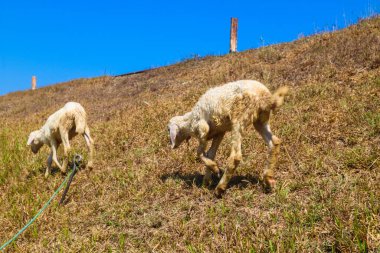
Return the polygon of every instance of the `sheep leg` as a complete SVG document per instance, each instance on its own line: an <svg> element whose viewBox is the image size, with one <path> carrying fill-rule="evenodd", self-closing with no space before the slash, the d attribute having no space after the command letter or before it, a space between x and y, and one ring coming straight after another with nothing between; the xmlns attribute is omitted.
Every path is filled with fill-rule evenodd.
<svg viewBox="0 0 380 253"><path fill-rule="evenodd" d="M279 138L272 134L268 122L263 123L258 121L254 123L254 127L259 133L267 144L269 151L269 155L266 168L263 173L263 177L264 187L269 191L270 191L275 187L274 170L276 169L278 160L278 156L280 149L281 140Z"/></svg>
<svg viewBox="0 0 380 253"><path fill-rule="evenodd" d="M220 145L222 140L223 140L224 134L220 134L213 138L212 144L210 148L207 152L207 158L208 158L214 161L215 160L216 152ZM206 165L205 174L205 175L203 179L203 185L207 187L208 186L210 185L212 172L216 170L207 166ZM219 170L218 176L220 176L220 171L217 167L218 172Z"/></svg>
<svg viewBox="0 0 380 253"><path fill-rule="evenodd" d="M87 147L88 147L89 153L89 160L87 165L89 168L93 168L93 164L94 148L94 143L90 135L90 131L88 127L86 125L85 131L83 135L85 139Z"/></svg>
<svg viewBox="0 0 380 253"><path fill-rule="evenodd" d="M215 190L215 194L218 198L219 197L224 193L230 180L234 174L234 173L242 158L241 149L241 132L240 125L236 123L233 127L232 132L232 140L231 151L230 155L228 159L227 166L226 170L218 184Z"/></svg>
<svg viewBox="0 0 380 253"><path fill-rule="evenodd" d="M45 174L45 178L46 178L50 175L51 171L52 162L53 162L52 158L53 156L53 152L51 152L48 158L47 162L47 166Z"/></svg>
<svg viewBox="0 0 380 253"><path fill-rule="evenodd" d="M71 147L70 147L68 131L60 129L60 132L63 146L64 150L64 154L63 163L61 170L62 173L66 173L67 171L68 162L68 158Z"/></svg>
<svg viewBox="0 0 380 253"><path fill-rule="evenodd" d="M52 159L54 162L59 168L60 169L62 170L62 167L57 158L57 153L58 145L54 140L51 144Z"/></svg>
<svg viewBox="0 0 380 253"><path fill-rule="evenodd" d="M199 159L202 160L206 167L210 168L213 172L218 174L220 172L216 162L208 158L205 152L207 144L207 140L202 139L198 142L200 142L199 146L197 150L197 154Z"/></svg>
<svg viewBox="0 0 380 253"><path fill-rule="evenodd" d="M218 135L213 138L212 144L210 148L207 152L207 157L213 160L215 159L216 153L223 139L224 135L224 133L219 135Z"/></svg>

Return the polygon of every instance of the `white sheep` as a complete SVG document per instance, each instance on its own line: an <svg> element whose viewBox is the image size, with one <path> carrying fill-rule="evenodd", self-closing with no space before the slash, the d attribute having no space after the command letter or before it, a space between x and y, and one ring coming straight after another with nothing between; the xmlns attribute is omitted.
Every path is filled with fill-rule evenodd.
<svg viewBox="0 0 380 253"><path fill-rule="evenodd" d="M88 167L92 168L93 164L93 155L94 149L93 147L94 143L90 135L90 131L87 122L87 118L85 110L79 103L73 102L67 102L65 106L51 115L47 120L44 126L39 130L32 132L29 136L27 143L31 148L32 152L36 154L43 145L45 144L50 147L51 151L47 161L47 168L45 174L47 178L51 171L52 160L53 160L63 173L66 173L68 162L68 156L70 149L70 145L69 141L78 134L83 135L90 153L89 158ZM57 149L61 143L63 144L64 154L63 165L60 164L57 158Z"/></svg>
<svg viewBox="0 0 380 253"><path fill-rule="evenodd" d="M264 171L263 176L264 184L269 190L273 188L275 182L273 171L277 163L277 158L279 151L280 139L273 135L270 129L269 120L271 111L283 104L284 97L288 91L288 87L281 87L272 95L268 89L261 82L250 80L242 80L233 82L208 90L199 100L193 108L192 111L180 116L173 117L169 122L168 127L172 149L177 148L183 141L194 137L198 139L199 145L197 152L198 157L206 164L206 170L202 185L209 186L212 172L221 173L214 159L218 148L226 132L232 131L231 150L226 169L215 190L215 195L220 196L226 189L227 185L231 178L242 157L241 150L241 136L244 129L252 124L266 142L269 148L269 157L267 167ZM212 140L211 148L206 153L207 141Z"/></svg>

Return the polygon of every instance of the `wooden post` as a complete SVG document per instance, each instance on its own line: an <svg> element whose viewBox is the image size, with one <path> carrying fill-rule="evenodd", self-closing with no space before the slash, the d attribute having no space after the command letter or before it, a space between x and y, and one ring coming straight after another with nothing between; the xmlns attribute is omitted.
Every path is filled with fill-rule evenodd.
<svg viewBox="0 0 380 253"><path fill-rule="evenodd" d="M237 37L238 19L236 18L231 18L231 22L230 37L230 53L232 52L236 52L237 50Z"/></svg>
<svg viewBox="0 0 380 253"><path fill-rule="evenodd" d="M36 88L36 76L32 76L32 83L31 81L32 86L32 90L35 90Z"/></svg>

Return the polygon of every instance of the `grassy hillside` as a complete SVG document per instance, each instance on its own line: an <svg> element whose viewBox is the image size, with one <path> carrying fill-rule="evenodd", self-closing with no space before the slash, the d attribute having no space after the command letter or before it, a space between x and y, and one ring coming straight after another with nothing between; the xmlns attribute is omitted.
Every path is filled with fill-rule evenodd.
<svg viewBox="0 0 380 253"><path fill-rule="evenodd" d="M43 205L65 177L57 170L48 179L44 178L48 148L44 148L35 156L25 145L29 133L43 125L48 116L69 101L79 101L87 110L96 149L95 168L91 171L86 169L77 174L69 191L67 205L59 207L56 199L47 210L6 252L380 252L380 17L362 21L344 30L307 37L288 43L216 57L195 58L170 66L134 75L76 80L37 90L13 93L0 98L0 243L4 242L20 229ZM196 141L192 141L176 150L170 150L166 124L171 117L189 111L201 94L211 87L239 79L254 79L264 82L273 92L278 86L287 85L292 89L286 103L272 118L272 131L283 140L277 177L277 187L273 193L265 194L258 181L266 161L266 145L252 128L248 130L243 140L243 160L223 199L215 199L212 189L201 188L203 165L195 160ZM224 141L216 158L223 169L228 153L228 141ZM78 153L87 154L83 139L77 137L72 143Z"/></svg>

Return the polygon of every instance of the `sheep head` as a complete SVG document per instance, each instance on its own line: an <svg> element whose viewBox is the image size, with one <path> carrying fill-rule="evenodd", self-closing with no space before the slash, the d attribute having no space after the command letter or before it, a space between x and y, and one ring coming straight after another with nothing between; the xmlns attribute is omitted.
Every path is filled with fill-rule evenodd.
<svg viewBox="0 0 380 253"><path fill-rule="evenodd" d="M189 128L185 115L183 116L176 116L172 118L169 122L168 126L168 130L171 144L171 148L174 149L181 145L181 144L184 140L188 140L190 139L190 135L188 134L189 130L188 128Z"/></svg>
<svg viewBox="0 0 380 253"><path fill-rule="evenodd" d="M40 130L39 130L32 132L29 136L27 143L28 146L31 146L31 149L34 154L36 154L43 145L44 144L42 140L42 134Z"/></svg>

